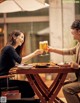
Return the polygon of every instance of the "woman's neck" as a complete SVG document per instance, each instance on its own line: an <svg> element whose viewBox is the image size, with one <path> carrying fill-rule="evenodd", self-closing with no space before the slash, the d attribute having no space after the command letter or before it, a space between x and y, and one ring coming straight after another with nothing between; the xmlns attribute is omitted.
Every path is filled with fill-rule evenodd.
<svg viewBox="0 0 80 103"><path fill-rule="evenodd" d="M18 46L16 45L12 47L14 47L15 50Z"/></svg>

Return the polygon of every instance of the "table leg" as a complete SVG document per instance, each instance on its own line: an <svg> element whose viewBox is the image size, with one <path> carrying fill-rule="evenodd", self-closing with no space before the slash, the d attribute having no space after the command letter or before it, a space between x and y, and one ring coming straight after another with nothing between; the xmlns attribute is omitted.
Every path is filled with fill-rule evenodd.
<svg viewBox="0 0 80 103"><path fill-rule="evenodd" d="M49 100L48 95L47 96L48 92L45 91L45 88L43 87L43 84L42 84L41 80L37 74L34 74L34 77L33 76L32 74L30 74L33 80L34 80L34 83L35 83L36 87L38 88L39 91L40 91L40 93L43 95L44 98L45 98L45 100ZM34 79L33 78L34 78ZM43 82L44 83L44 82Z"/></svg>
<svg viewBox="0 0 80 103"><path fill-rule="evenodd" d="M54 101L57 96L57 95L59 92L62 86L67 75L67 73L63 74L62 73L57 75L61 75L59 79L60 80L56 82L58 82L56 88L55 86L55 91L54 88L52 90L49 96L50 100L49 99L49 103L53 103L51 102ZM61 103L63 103L62 101Z"/></svg>
<svg viewBox="0 0 80 103"><path fill-rule="evenodd" d="M57 74L56 78L55 78L53 83L51 85L49 89L50 93L51 92L53 88L53 92L54 91L59 82L59 80L62 76L62 74ZM50 94L49 92L49 96Z"/></svg>
<svg viewBox="0 0 80 103"><path fill-rule="evenodd" d="M46 96L42 95L42 91L41 90L38 86L35 81L34 75L31 74L31 75L28 74L26 75L28 79L30 82L30 84L35 92L39 97L41 101L41 103L47 103L47 100L46 102L45 97ZM33 77L32 78L32 76L33 76Z"/></svg>
<svg viewBox="0 0 80 103"><path fill-rule="evenodd" d="M60 75L59 73L50 87L50 92L48 96L51 97L51 96L54 92L58 85L63 75L62 72Z"/></svg>
<svg viewBox="0 0 80 103"><path fill-rule="evenodd" d="M56 98L55 100L58 102L55 103L64 103L62 100L57 97Z"/></svg>
<svg viewBox="0 0 80 103"><path fill-rule="evenodd" d="M38 74L36 74L35 77L36 81L38 81L46 94L49 92L49 89L46 85L42 80Z"/></svg>

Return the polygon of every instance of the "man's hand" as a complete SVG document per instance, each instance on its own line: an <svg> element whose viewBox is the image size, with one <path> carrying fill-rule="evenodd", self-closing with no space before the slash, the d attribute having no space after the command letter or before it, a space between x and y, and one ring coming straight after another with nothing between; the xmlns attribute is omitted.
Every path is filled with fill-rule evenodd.
<svg viewBox="0 0 80 103"><path fill-rule="evenodd" d="M71 62L70 64L72 68L79 69L79 64L74 62Z"/></svg>

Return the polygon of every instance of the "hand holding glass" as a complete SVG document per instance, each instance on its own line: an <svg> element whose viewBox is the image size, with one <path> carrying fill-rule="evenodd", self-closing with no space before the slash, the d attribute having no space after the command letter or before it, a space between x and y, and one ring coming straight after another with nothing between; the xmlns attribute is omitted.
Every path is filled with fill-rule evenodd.
<svg viewBox="0 0 80 103"><path fill-rule="evenodd" d="M40 41L39 44L39 49L42 50L43 50L44 43L42 42L44 41ZM43 56L42 53L41 56Z"/></svg>
<svg viewBox="0 0 80 103"><path fill-rule="evenodd" d="M43 41L44 43L44 47L43 48L47 56L48 54L48 41Z"/></svg>
<svg viewBox="0 0 80 103"><path fill-rule="evenodd" d="M48 54L48 41L40 41L39 44L39 49L43 50L46 54L47 56ZM41 56L43 56L42 54Z"/></svg>

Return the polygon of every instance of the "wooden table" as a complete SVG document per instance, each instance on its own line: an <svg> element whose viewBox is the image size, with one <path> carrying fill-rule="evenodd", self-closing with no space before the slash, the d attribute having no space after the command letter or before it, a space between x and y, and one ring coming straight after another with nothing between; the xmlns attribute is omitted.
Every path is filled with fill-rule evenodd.
<svg viewBox="0 0 80 103"><path fill-rule="evenodd" d="M53 67L43 68L34 68L34 67L30 69L26 69L20 68L16 70L16 73L21 74L26 74L26 76L28 79L30 83L30 84L35 92L37 94L41 101L41 103L53 103L54 100L54 103L65 103L57 97L58 94L60 90L63 85L65 80L68 73L74 72L77 70L70 67L66 67L54 66ZM47 87L44 82L44 80L43 82L39 74L42 73L58 73L58 74L55 79L55 81L54 79L50 87Z"/></svg>

